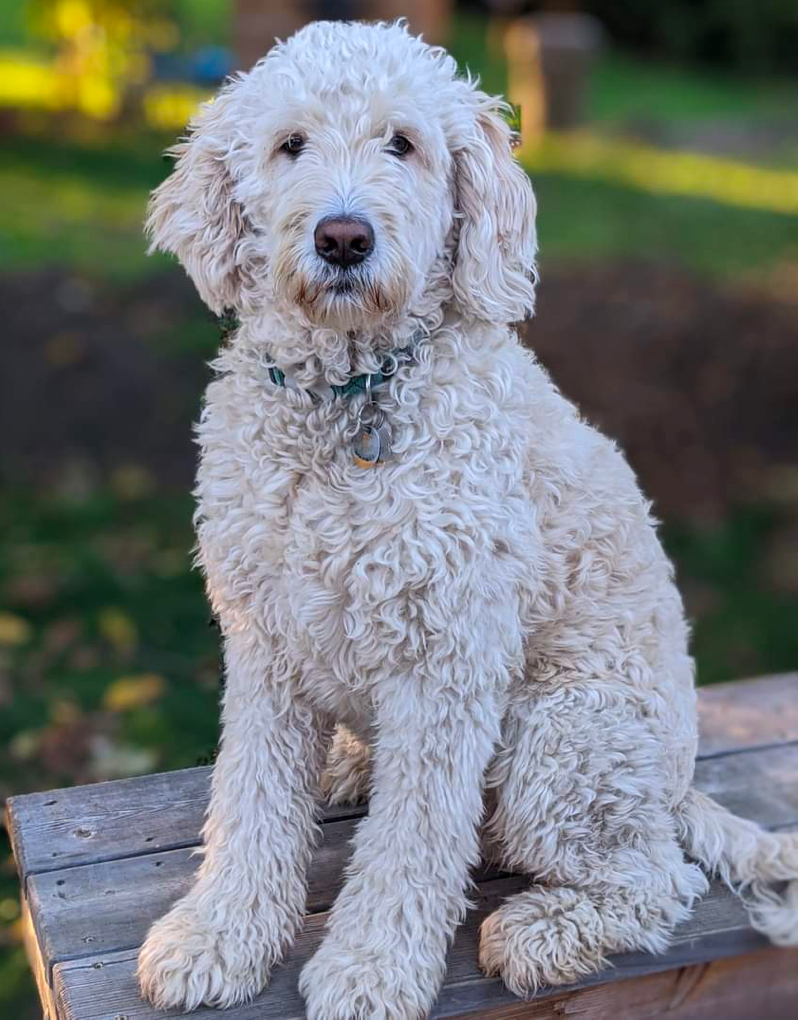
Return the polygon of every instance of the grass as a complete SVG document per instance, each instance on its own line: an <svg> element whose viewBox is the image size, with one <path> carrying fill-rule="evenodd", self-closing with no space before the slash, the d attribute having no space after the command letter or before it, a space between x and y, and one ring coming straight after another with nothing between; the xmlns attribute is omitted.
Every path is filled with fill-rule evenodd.
<svg viewBox="0 0 799 1021"><path fill-rule="evenodd" d="M148 193L166 173L168 166L160 155L165 141L151 134L132 139L125 136L100 141L18 136L8 139L0 172L0 190L14 199L0 207L0 270L18 270L56 263L110 279L133 279L155 268L146 258L142 227Z"/></svg>
<svg viewBox="0 0 799 1021"><path fill-rule="evenodd" d="M542 270L545 275L548 261L596 260L612 258L638 259L645 252L648 258L679 265L718 279L731 279L743 273L767 276L773 269L796 260L796 229L794 216L725 206L709 200L675 196L654 195L625 186L562 174L532 174L539 205L538 222Z"/></svg>
<svg viewBox="0 0 799 1021"><path fill-rule="evenodd" d="M157 5L150 4L143 7L145 11L153 8L163 10L180 28L179 36L181 49L187 52L204 45L224 46L229 44L232 0L169 0ZM27 48L38 45L45 47L45 41L38 38L31 30L34 20L31 16L37 5L29 0L3 0L3 17L0 21L0 47ZM121 0L119 6L134 11L138 7L136 0Z"/></svg>
<svg viewBox="0 0 799 1021"><path fill-rule="evenodd" d="M191 502L188 494L159 493L158 497L126 499L105 490L78 500L44 497L28 492L5 494L0 510L0 659L14 682L14 701L5 702L0 720L0 786L4 792L60 786L114 776L194 765L211 759L216 745L220 682L217 633L208 624L208 610L199 574L190 570ZM20 943L18 886L8 845L0 836L0 1017L33 1018L38 1016L32 978Z"/></svg>
<svg viewBox="0 0 799 1021"><path fill-rule="evenodd" d="M132 279L160 269L165 263L145 258L141 228L148 192L169 169L160 154L172 139L155 134L81 125L81 137L54 138L51 122L43 122L27 137L6 137L0 183L6 201L0 209L0 270L30 268L56 261L111 279ZM535 174L540 210L539 222L543 267L549 259L635 257L643 251L716 277L730 277L755 266L763 274L797 256L794 216L757 212L690 197L655 196L632 187L572 173ZM796 118L794 83L781 81L761 82L693 69L667 67L609 51L597 64L590 85L590 123L596 131L614 130L640 119L671 124L708 119L756 122L768 117ZM450 47L462 66L481 70L484 88L500 93L506 88L506 69L497 32L488 32L484 18L461 13L455 21ZM222 39L227 16L227 0L212 0L207 4L178 0L183 36L190 43ZM8 21L22 24L22 3L14 0Z"/></svg>
<svg viewBox="0 0 799 1021"><path fill-rule="evenodd" d="M796 117L797 103L795 83L787 80L749 79L742 75L735 76L698 67L672 66L655 61L648 61L611 50L599 60L593 75L588 113L591 121L607 125L619 125L640 119L669 121L730 120L773 118L788 120Z"/></svg>

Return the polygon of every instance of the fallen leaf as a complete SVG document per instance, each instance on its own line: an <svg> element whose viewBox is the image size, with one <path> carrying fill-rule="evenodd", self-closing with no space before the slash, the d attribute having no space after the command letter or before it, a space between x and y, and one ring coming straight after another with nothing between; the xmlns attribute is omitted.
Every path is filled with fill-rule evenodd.
<svg viewBox="0 0 799 1021"><path fill-rule="evenodd" d="M98 622L99 630L103 637L116 649L121 652L128 652L135 647L138 636L136 625L127 614L117 608L109 607L100 612Z"/></svg>
<svg viewBox="0 0 799 1021"><path fill-rule="evenodd" d="M57 699L49 706L49 713L52 723L59 725L71 725L75 723L80 719L82 714L80 706L74 702L64 699Z"/></svg>
<svg viewBox="0 0 799 1021"><path fill-rule="evenodd" d="M19 902L13 898L5 898L0 901L0 920L7 923L12 921L18 917L20 911Z"/></svg>
<svg viewBox="0 0 799 1021"><path fill-rule="evenodd" d="M119 498L125 500L139 499L152 491L154 484L153 476L145 467L134 464L119 466L112 473L110 481L112 489Z"/></svg>
<svg viewBox="0 0 799 1021"><path fill-rule="evenodd" d="M40 749L44 731L40 730L23 730L14 735L9 744L8 748L12 757L19 760L27 760L33 757Z"/></svg>
<svg viewBox="0 0 799 1021"><path fill-rule="evenodd" d="M121 677L110 684L104 693L103 702L105 708L112 711L124 711L140 707L154 701L162 695L165 689L165 682L163 677L157 674L142 674Z"/></svg>
<svg viewBox="0 0 799 1021"><path fill-rule="evenodd" d="M80 635L82 630L82 624L77 618L64 618L55 621L46 628L42 641L43 646L50 652L57 653L64 651L72 645Z"/></svg>
<svg viewBox="0 0 799 1021"><path fill-rule="evenodd" d="M86 353L85 344L80 334L74 331L61 331L51 336L44 346L43 354L46 362L57 368L73 365L84 357Z"/></svg>
<svg viewBox="0 0 799 1021"><path fill-rule="evenodd" d="M33 635L33 629L30 623L22 617L10 613L0 612L0 645L19 645L27 643Z"/></svg>

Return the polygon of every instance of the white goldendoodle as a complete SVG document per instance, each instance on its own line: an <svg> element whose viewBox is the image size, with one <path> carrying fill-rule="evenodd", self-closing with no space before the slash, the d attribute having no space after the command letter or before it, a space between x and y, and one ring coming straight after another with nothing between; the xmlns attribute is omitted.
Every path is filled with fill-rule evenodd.
<svg viewBox="0 0 799 1021"><path fill-rule="evenodd" d="M153 194L147 227L154 247L176 254L213 311L233 310L240 325L217 359L198 431L201 458L197 485L199 558L224 636L227 675L222 732L197 883L150 932L138 958L141 989L161 1008L233 1005L261 990L301 924L325 758L328 794L340 798L370 789L370 812L358 827L347 882L331 912L325 940L300 977L309 1019L414 1019L428 1013L444 976L447 947L466 908L469 871L479 857L484 795L491 794L486 832L507 866L533 875L529 890L511 898L481 926L480 964L519 994L587 975L616 950L661 950L708 884L700 864L745 893L754 923L779 943L795 939L794 889L771 886L796 877L796 840L740 820L691 787L697 741L693 668L680 598L634 475L614 445L584 422L518 340L511 325L530 314L534 304L535 203L529 180L513 158L503 104L457 74L454 60L396 25L314 23L283 43L204 106L175 151L175 171Z"/></svg>

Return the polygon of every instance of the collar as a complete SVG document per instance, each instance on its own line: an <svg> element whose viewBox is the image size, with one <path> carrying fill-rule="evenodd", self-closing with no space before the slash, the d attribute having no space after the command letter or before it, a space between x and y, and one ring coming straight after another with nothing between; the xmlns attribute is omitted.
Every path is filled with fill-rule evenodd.
<svg viewBox="0 0 799 1021"><path fill-rule="evenodd" d="M360 393L370 394L372 390L385 385L396 372L401 360L406 360L410 354L410 349L406 348L392 352L385 359L379 371L371 374L367 373L352 377L343 385L323 383L313 389L301 387L290 373L286 373L275 365L270 366L268 370L270 379L274 385L286 388L303 389L317 402L339 398L348 400Z"/></svg>
<svg viewBox="0 0 799 1021"><path fill-rule="evenodd" d="M325 382L313 389L301 387L290 373L285 372L275 365L272 356L266 351L267 359L273 363L268 369L270 380L273 384L284 388L303 389L317 402L339 398L347 400L360 393L365 393L369 404L372 390L385 385L396 372L400 364L411 359L416 345L425 335L425 330L418 329L406 347L395 349L385 358L380 370L376 373L364 374L352 377L343 385L329 384ZM224 341L241 326L236 309L226 308L218 319Z"/></svg>

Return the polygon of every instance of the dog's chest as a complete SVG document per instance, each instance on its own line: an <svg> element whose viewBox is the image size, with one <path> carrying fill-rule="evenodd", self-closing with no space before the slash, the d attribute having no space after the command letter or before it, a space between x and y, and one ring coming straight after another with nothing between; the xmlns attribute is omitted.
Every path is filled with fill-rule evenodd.
<svg viewBox="0 0 799 1021"><path fill-rule="evenodd" d="M203 453L198 492L200 499L200 542L212 592L223 593L221 603L232 602L236 612L266 618L270 632L279 632L318 694L341 701L371 688L373 678L396 662L422 658L430 626L429 607L439 599L450 600L454 584L475 575L475 561L485 559L485 569L509 578L524 563L523 551L514 550L530 512L524 491L519 427L476 386L454 400L455 383L428 386L424 401L404 415L398 406L391 418L396 440L394 459L371 469L357 466L352 448L351 408L326 409L310 414L284 392L277 401L244 376L213 383L200 435Z"/></svg>

